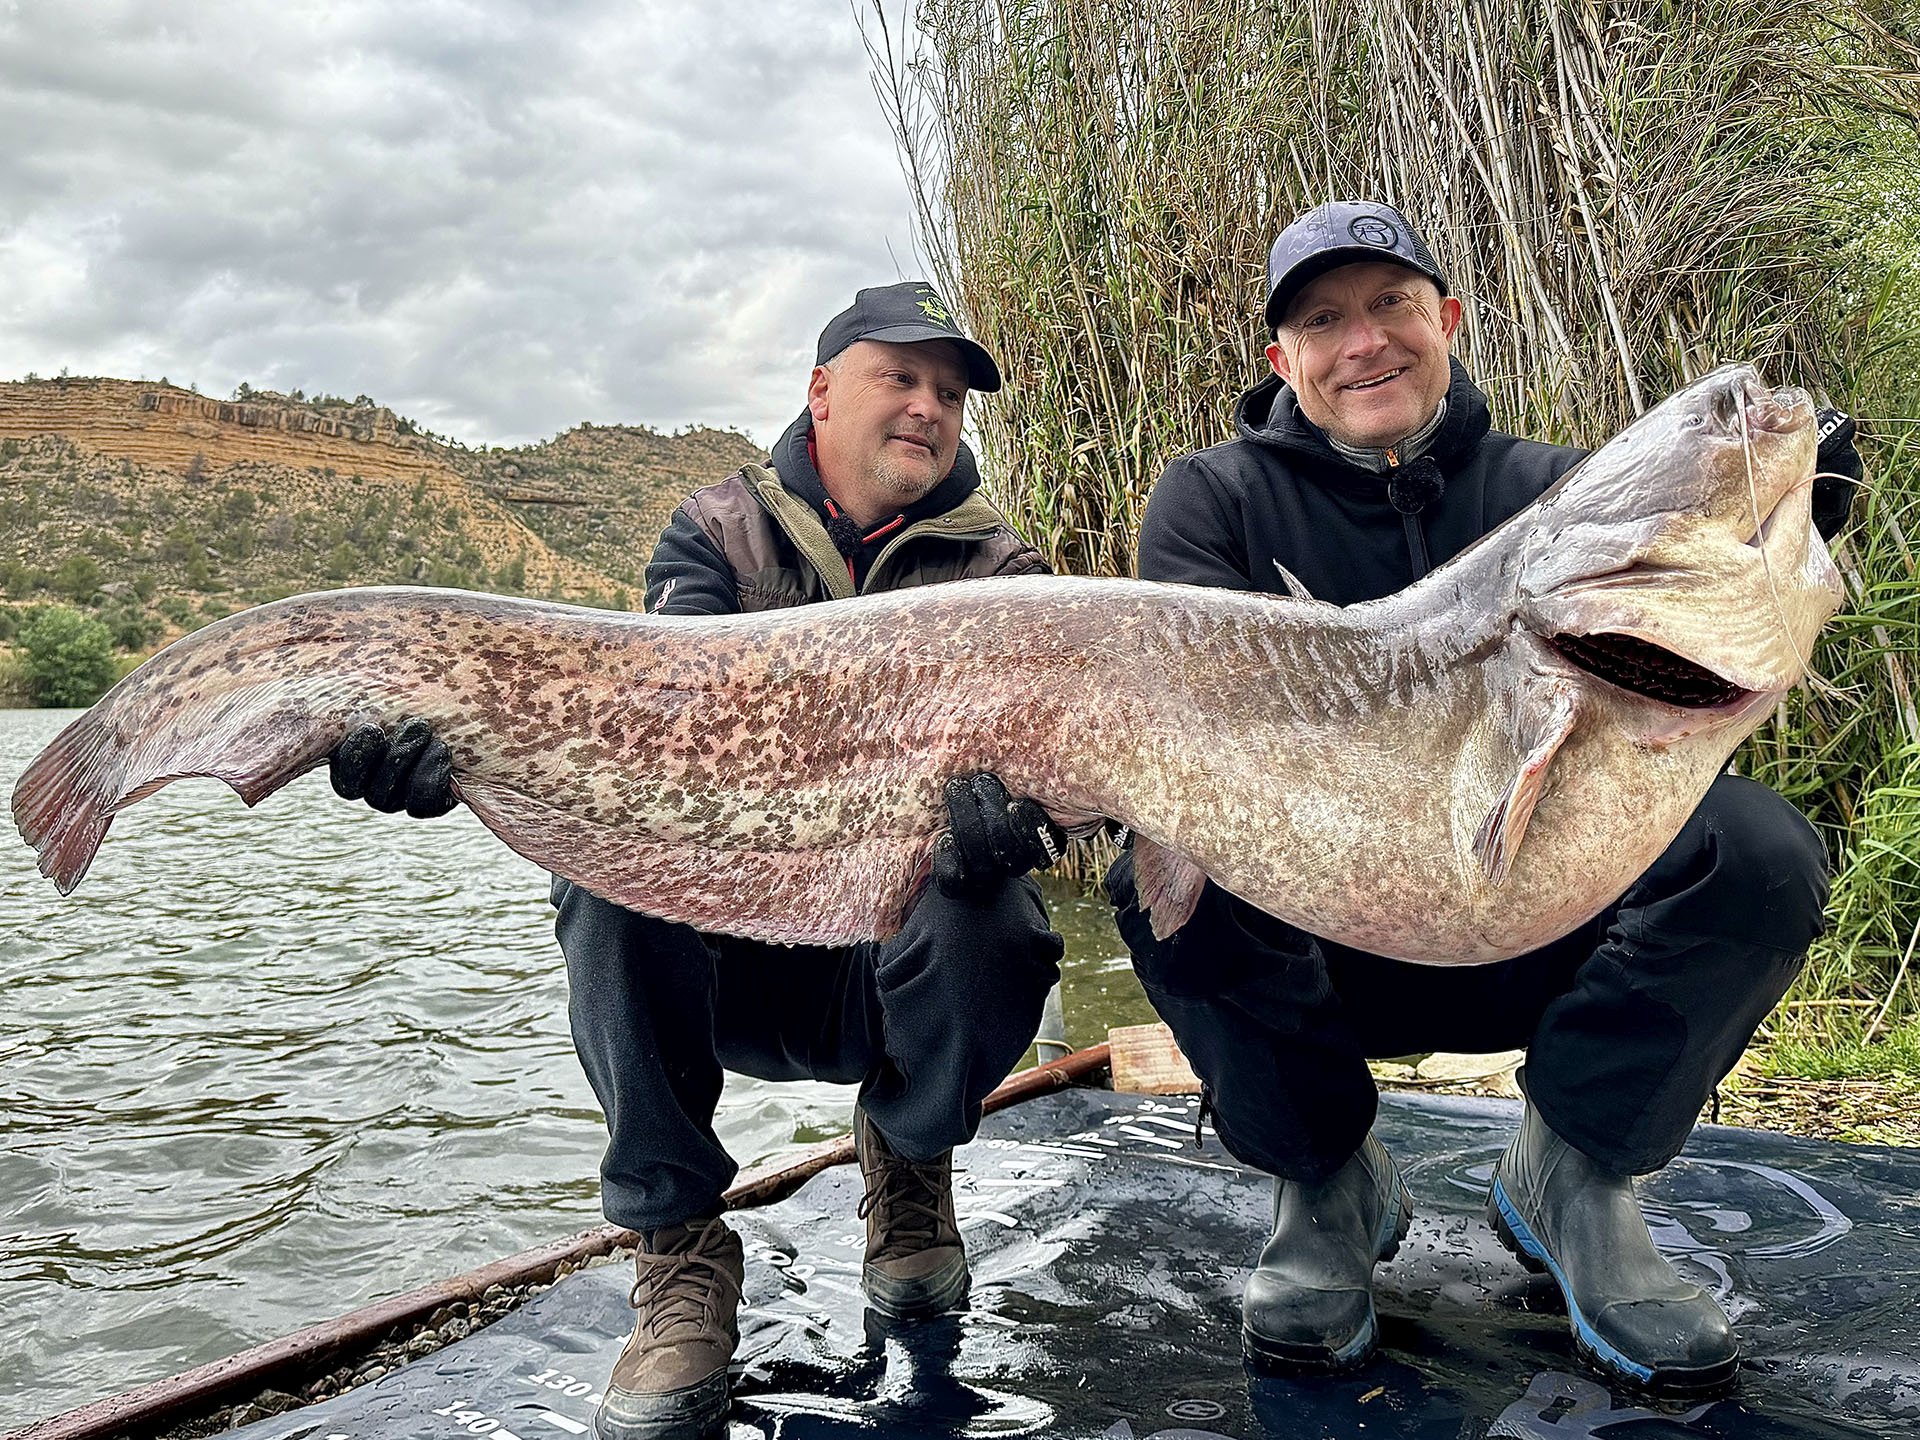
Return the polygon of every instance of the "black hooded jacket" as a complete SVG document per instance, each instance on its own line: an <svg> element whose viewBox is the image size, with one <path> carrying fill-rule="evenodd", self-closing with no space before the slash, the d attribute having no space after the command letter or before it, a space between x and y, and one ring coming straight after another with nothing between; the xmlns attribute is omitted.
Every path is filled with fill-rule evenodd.
<svg viewBox="0 0 1920 1440"><path fill-rule="evenodd" d="M1404 588L1529 504L1589 452L1530 441L1492 430L1486 397L1454 360L1444 420L1429 449L1444 488L1416 514L1404 514L1389 498L1387 477L1345 463L1300 412L1294 392L1275 376L1247 391L1236 408L1237 439L1174 460L1151 493L1140 533L1137 570L1141 578L1280 594L1291 593L1280 567L1298 578L1314 598L1342 605L1374 599Z"/></svg>

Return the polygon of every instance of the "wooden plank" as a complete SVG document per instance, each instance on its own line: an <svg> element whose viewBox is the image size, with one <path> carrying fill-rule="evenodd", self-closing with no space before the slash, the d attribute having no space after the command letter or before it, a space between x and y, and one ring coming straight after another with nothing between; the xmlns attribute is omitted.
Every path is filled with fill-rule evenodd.
<svg viewBox="0 0 1920 1440"><path fill-rule="evenodd" d="M1109 1030L1111 1087L1115 1092L1162 1095L1199 1093L1200 1083L1164 1022L1144 1025L1116 1027Z"/></svg>

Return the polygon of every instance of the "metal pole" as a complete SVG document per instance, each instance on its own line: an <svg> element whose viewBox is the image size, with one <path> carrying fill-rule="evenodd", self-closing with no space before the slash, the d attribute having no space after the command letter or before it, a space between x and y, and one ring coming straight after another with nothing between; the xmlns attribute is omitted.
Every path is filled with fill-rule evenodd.
<svg viewBox="0 0 1920 1440"><path fill-rule="evenodd" d="M1059 1060L1072 1052L1066 1037L1061 981L1056 981L1046 998L1035 1044L1037 1061L1042 1064Z"/></svg>

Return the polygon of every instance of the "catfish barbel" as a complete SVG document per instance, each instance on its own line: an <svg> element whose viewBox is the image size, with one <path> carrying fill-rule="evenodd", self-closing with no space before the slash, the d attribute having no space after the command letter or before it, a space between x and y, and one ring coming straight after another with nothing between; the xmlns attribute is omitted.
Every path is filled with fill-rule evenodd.
<svg viewBox="0 0 1920 1440"><path fill-rule="evenodd" d="M1298 927L1364 951L1430 964L1482 963L1530 951L1598 914L1668 846L1735 748L1805 673L1812 645L1840 598L1839 577L1809 517L1815 441L1811 403L1735 365L1702 378L1636 421L1520 513L1404 592L1352 607L1198 587L1070 576L963 581L787 610L713 618L637 616L457 591L386 587L325 592L259 605L181 639L139 667L64 730L26 770L11 801L17 826L63 893L81 881L116 812L181 777L216 776L252 805L318 764L356 722L425 718L452 750L456 793L509 847L612 902L699 928L788 943L840 944L892 934L928 877L949 777L990 769L1076 832L1111 818L1134 831L1139 896L1163 936L1188 918L1204 878Z"/></svg>

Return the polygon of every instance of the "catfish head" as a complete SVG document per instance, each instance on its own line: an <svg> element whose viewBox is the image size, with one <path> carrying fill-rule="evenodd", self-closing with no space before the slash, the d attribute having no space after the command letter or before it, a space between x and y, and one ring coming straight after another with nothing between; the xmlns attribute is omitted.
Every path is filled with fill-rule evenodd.
<svg viewBox="0 0 1920 1440"><path fill-rule="evenodd" d="M1728 365L1691 384L1641 417L1559 481L1538 503L1530 530L1516 554L1517 616L1538 643L1534 664L1564 674L1569 668L1651 704L1646 738L1669 738L1758 717L1803 677L1819 630L1841 601L1841 579L1810 517L1816 443L1813 407L1804 390L1769 390L1751 365Z"/></svg>

